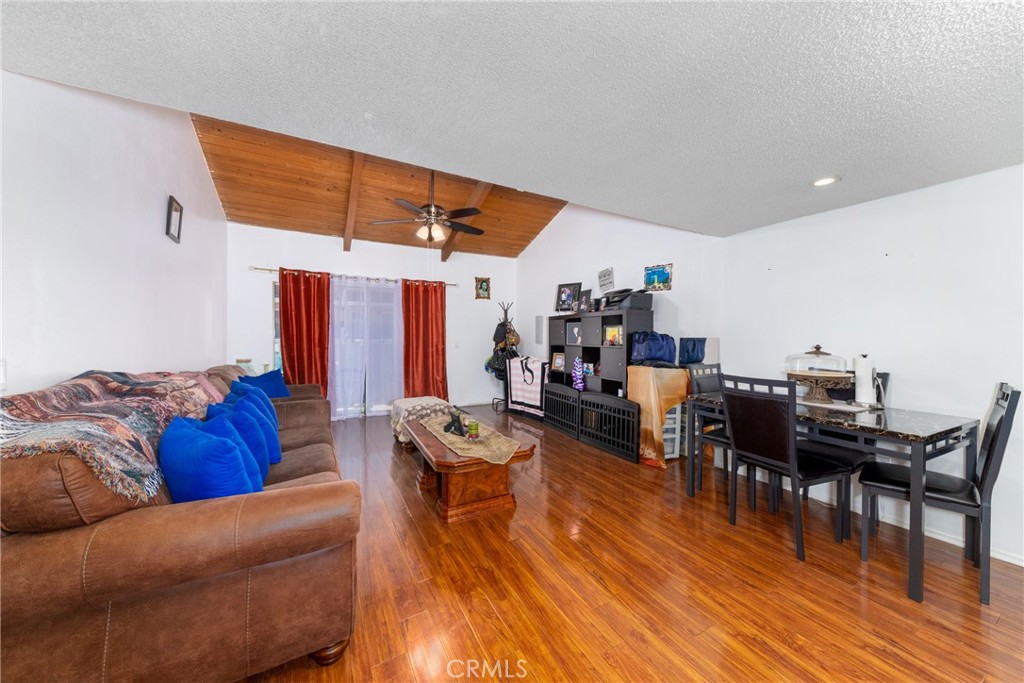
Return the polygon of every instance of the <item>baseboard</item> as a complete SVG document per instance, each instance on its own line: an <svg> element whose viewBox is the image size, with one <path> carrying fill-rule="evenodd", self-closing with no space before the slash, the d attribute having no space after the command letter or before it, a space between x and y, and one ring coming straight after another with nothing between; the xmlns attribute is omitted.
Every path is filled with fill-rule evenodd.
<svg viewBox="0 0 1024 683"><path fill-rule="evenodd" d="M962 534L955 535L942 531L926 527L925 532L926 537L933 538L961 548L963 547L964 541ZM1024 566L1024 557L991 548L991 557L1005 561L1020 566ZM901 520L885 515L881 515L881 521L904 529L909 528L900 522Z"/></svg>
<svg viewBox="0 0 1024 683"><path fill-rule="evenodd" d="M962 548L964 541L962 534L953 534L925 526L925 536ZM1020 566L1024 566L1024 556L1014 554L992 547L991 556L996 559L1002 560ZM899 528L908 529L909 525L901 518L885 514L881 514L879 519L883 522ZM812 487L810 498L833 507L836 503L834 496L830 495L823 497ZM858 514L860 509L860 495L855 493L853 511ZM763 481L759 471L758 480ZM783 486L788 490L785 481ZM834 487L829 487L829 492Z"/></svg>

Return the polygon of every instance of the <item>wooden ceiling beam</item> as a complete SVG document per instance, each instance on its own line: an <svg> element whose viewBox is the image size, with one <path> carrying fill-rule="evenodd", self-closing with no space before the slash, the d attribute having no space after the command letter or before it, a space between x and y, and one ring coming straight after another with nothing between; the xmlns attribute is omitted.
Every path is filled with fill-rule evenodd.
<svg viewBox="0 0 1024 683"><path fill-rule="evenodd" d="M471 195L466 208L479 208L490 192L493 186L491 183L479 181L476 185ZM442 248L441 255L441 261L446 262L454 250L461 233L452 229ZM460 222L470 225L475 216L472 216L465 219L460 219Z"/></svg>
<svg viewBox="0 0 1024 683"><path fill-rule="evenodd" d="M364 159L364 154L360 152L354 152L353 155L350 190L349 192L347 212L344 234L344 251L349 252L351 248L358 205L358 199L359 187L361 182Z"/></svg>

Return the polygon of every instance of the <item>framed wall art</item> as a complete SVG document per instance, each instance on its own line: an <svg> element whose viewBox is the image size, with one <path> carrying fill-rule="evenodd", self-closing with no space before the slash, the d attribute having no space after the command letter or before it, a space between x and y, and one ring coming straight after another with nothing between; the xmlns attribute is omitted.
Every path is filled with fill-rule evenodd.
<svg viewBox="0 0 1024 683"><path fill-rule="evenodd" d="M645 267L644 272L644 287L645 291L662 291L671 290L672 270L672 264L657 265Z"/></svg>
<svg viewBox="0 0 1024 683"><path fill-rule="evenodd" d="M491 297L491 285L489 277L475 277L475 299L479 300L482 299L489 300Z"/></svg>
<svg viewBox="0 0 1024 683"><path fill-rule="evenodd" d="M169 196L165 232L168 237L176 243L180 243L183 212L183 207L173 196Z"/></svg>

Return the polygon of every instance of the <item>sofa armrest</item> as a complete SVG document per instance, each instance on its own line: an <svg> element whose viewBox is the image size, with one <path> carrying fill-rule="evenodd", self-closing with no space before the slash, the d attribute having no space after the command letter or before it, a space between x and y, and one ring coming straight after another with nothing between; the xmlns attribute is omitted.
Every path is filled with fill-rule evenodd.
<svg viewBox="0 0 1024 683"><path fill-rule="evenodd" d="M286 385L293 397L312 397L323 398L321 385L317 384L292 384L294 385Z"/></svg>
<svg viewBox="0 0 1024 683"><path fill-rule="evenodd" d="M278 430L315 426L320 427L329 427L331 422L331 407L329 401L321 398L308 398L301 400L291 400L274 403L274 408L278 418Z"/></svg>
<svg viewBox="0 0 1024 683"><path fill-rule="evenodd" d="M2 539L2 599L0 617L3 621L36 619L101 605L111 600L291 558L352 542L359 531L361 495L356 481L338 481L208 500L136 509L88 526L40 534L15 534Z"/></svg>

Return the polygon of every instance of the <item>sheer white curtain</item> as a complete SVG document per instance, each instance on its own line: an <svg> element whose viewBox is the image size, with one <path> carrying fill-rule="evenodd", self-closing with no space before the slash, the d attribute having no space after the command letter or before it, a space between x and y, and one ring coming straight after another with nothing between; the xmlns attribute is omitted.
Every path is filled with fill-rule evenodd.
<svg viewBox="0 0 1024 683"><path fill-rule="evenodd" d="M399 283L358 277L336 276L331 280L330 369L328 380L328 395L334 412L333 419L345 419L367 415L388 414L390 402L404 395L403 368L403 336L401 288Z"/></svg>

